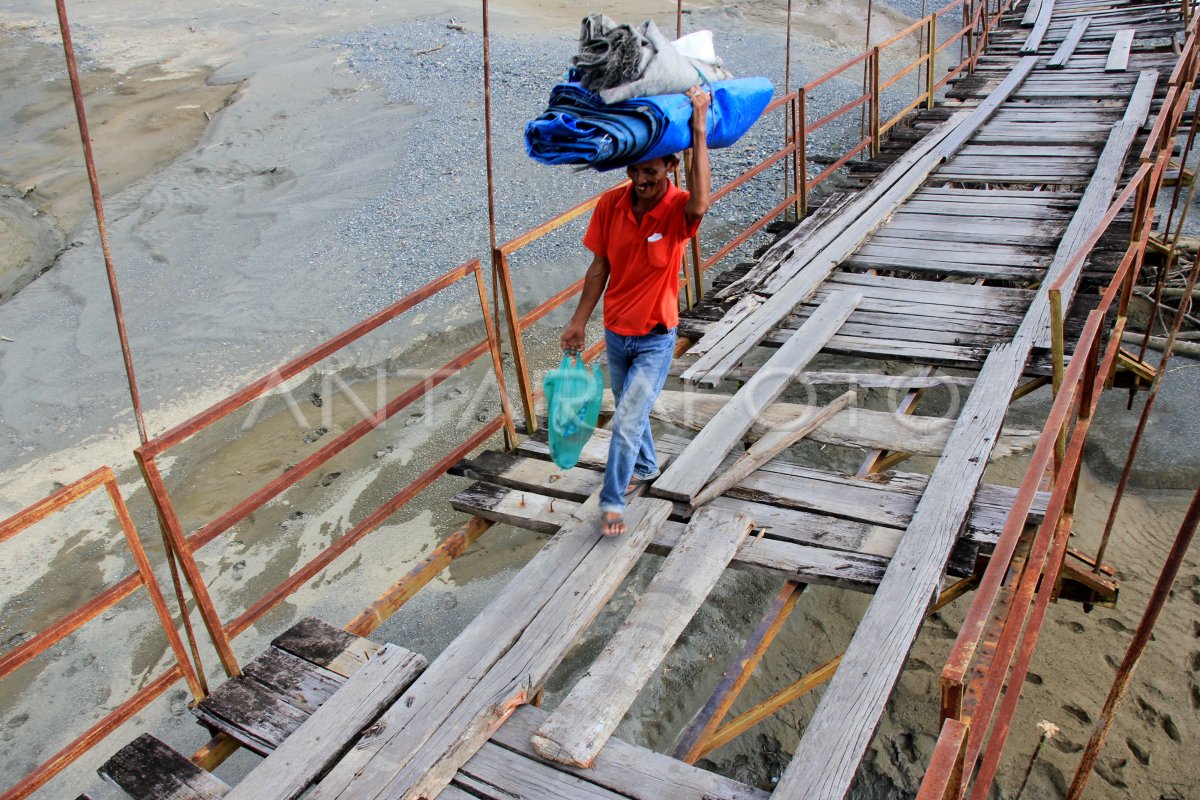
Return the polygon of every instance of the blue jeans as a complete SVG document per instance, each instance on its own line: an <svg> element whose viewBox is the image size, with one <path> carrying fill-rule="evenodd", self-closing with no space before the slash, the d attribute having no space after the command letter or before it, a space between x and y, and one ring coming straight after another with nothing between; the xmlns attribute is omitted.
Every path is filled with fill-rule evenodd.
<svg viewBox="0 0 1200 800"><path fill-rule="evenodd" d="M610 380L616 404L616 411L611 424L611 443L600 502L601 512L623 512L625 507L625 493L631 478L648 479L658 476L658 466L649 417L653 405L665 383L676 342L675 328L664 333L639 336L625 336L605 329L605 336Z"/></svg>

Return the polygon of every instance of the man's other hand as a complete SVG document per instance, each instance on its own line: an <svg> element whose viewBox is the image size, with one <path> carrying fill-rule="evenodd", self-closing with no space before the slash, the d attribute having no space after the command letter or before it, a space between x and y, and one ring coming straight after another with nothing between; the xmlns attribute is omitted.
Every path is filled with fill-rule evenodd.
<svg viewBox="0 0 1200 800"><path fill-rule="evenodd" d="M692 125L693 131L706 131L707 127L707 114L711 100L711 95L699 86L694 86L688 90L687 95L691 101L693 110Z"/></svg>

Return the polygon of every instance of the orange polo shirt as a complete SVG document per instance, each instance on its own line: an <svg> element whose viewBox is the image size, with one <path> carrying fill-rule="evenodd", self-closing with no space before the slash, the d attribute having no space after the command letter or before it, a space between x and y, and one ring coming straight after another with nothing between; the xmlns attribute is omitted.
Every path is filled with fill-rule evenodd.
<svg viewBox="0 0 1200 800"><path fill-rule="evenodd" d="M632 186L617 187L603 194L592 215L583 243L590 251L607 259L610 268L603 313L605 327L617 334L636 336L648 334L658 323L669 329L678 325L679 270L686 243L698 231L700 220L689 221L684 210L690 196L672 183L658 203L638 223L632 212Z"/></svg>

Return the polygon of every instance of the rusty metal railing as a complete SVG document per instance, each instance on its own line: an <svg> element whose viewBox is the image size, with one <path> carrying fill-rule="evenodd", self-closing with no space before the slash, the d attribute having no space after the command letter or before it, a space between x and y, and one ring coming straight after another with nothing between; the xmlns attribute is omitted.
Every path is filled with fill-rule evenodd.
<svg viewBox="0 0 1200 800"><path fill-rule="evenodd" d="M160 696L181 678L185 680L194 699L199 699L207 693L204 684L189 659L111 469L105 465L0 523L0 543L7 541L43 520L103 488L106 492L137 569L0 657L0 680L4 679L142 588L146 589L176 662L163 672L150 680L139 690L0 795L0 800L16 800L27 797L44 785L105 737ZM71 721L63 719L63 727L68 728Z"/></svg>
<svg viewBox="0 0 1200 800"><path fill-rule="evenodd" d="M968 797L977 800L987 797L1021 692L1023 681L1062 565L1073 520L1075 496L1087 433L1103 386L1115 370L1131 294L1151 237L1155 200L1170 159L1176 131L1185 113L1200 64L1197 26L1193 23L1168 85L1168 91L1140 156L1141 164L1050 290L1054 333L1052 348L1060 383L1046 423L986 571L941 675L943 729L918 796L922 800ZM1061 291L1068 278L1079 273L1094 247L1133 200L1131 240L1096 309L1089 313L1069 364L1064 364ZM1034 495L1046 471L1053 473L1053 487L1043 521L1031 536L1025 533ZM1103 319L1115 307L1116 321L1105 345ZM1014 557L1022 540L1029 547L1023 558Z"/></svg>
<svg viewBox="0 0 1200 800"><path fill-rule="evenodd" d="M153 498L164 532L189 584L203 622L227 674L236 675L240 670L230 642L447 471L449 467L504 428L510 437L516 437L505 388L498 337L492 324L479 260L458 266L384 309L276 369L200 413L152 439L135 451L135 456ZM419 383L396 396L289 469L192 532L185 531L157 462L161 455L270 391L465 278L474 278L486 335L484 339L449 360ZM501 412L315 556L228 623L221 620L196 563L195 552L254 513L323 464L473 362L489 353L499 389Z"/></svg>

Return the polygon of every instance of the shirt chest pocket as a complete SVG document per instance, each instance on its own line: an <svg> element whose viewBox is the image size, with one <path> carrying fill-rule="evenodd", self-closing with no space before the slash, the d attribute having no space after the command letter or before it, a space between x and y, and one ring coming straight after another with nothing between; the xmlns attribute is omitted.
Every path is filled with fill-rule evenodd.
<svg viewBox="0 0 1200 800"><path fill-rule="evenodd" d="M654 269L667 269L670 265L671 252L674 248L671 240L658 232L646 238L646 251L648 264Z"/></svg>

